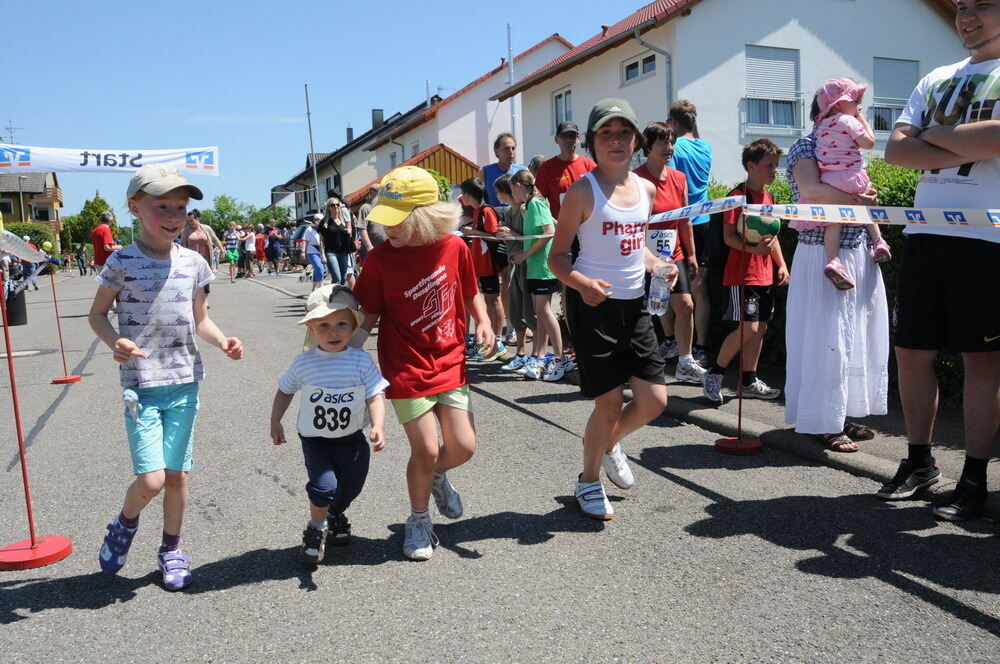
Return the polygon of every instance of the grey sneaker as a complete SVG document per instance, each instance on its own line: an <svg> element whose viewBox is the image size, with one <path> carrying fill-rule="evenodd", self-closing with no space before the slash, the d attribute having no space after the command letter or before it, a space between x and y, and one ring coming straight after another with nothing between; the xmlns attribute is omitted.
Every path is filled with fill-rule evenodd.
<svg viewBox="0 0 1000 664"><path fill-rule="evenodd" d="M932 457L929 466L917 468L910 464L909 459L902 459L894 477L876 493L877 497L884 500L903 500L909 498L921 490L938 482L941 474Z"/></svg>
<svg viewBox="0 0 1000 664"><path fill-rule="evenodd" d="M679 381L700 384L702 384L707 370L698 363L693 361L683 366L678 364L675 374L675 379Z"/></svg>
<svg viewBox="0 0 1000 664"><path fill-rule="evenodd" d="M659 350L664 359L670 359L678 357L678 345L676 340L666 340L660 344Z"/></svg>
<svg viewBox="0 0 1000 664"><path fill-rule="evenodd" d="M405 533L403 547L403 555L412 560L429 560L433 554L433 548L438 545L439 541L433 530L433 525L430 518L419 518L409 517L405 523Z"/></svg>
<svg viewBox="0 0 1000 664"><path fill-rule="evenodd" d="M611 451L603 455L602 462L602 467L611 482L621 489L626 490L632 488L635 484L634 476L629 466L627 457L622 451L619 444L616 444Z"/></svg>
<svg viewBox="0 0 1000 664"><path fill-rule="evenodd" d="M742 393L745 398L754 398L766 400L770 400L777 399L781 393L780 389L768 387L761 379L757 378L750 386L743 386Z"/></svg>
<svg viewBox="0 0 1000 664"><path fill-rule="evenodd" d="M439 512L443 515L451 519L456 519L462 516L464 511L462 501L460 495L454 488L449 481L446 473L435 473L432 488L432 494Z"/></svg>
<svg viewBox="0 0 1000 664"><path fill-rule="evenodd" d="M707 364L707 354L705 350L700 348L694 348L692 351L693 358L699 363L703 365Z"/></svg>
<svg viewBox="0 0 1000 664"><path fill-rule="evenodd" d="M703 378L703 395L710 401L717 404L722 404L723 402L721 391L723 379L723 375L706 372Z"/></svg>
<svg viewBox="0 0 1000 664"><path fill-rule="evenodd" d="M594 482L586 483L580 482L579 477L575 483L575 495L581 510L585 516L598 520L610 520L614 515L614 511L605 493L603 486L599 480Z"/></svg>

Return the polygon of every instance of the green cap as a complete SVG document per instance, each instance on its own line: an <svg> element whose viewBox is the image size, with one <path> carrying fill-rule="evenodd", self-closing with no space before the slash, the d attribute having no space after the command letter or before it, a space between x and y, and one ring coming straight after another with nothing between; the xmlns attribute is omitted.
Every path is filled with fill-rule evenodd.
<svg viewBox="0 0 1000 664"><path fill-rule="evenodd" d="M598 102L592 109L589 116L588 125L588 131L595 131L612 119L619 118L628 122L638 131L639 124L635 114L630 104L625 99L611 98L607 98Z"/></svg>

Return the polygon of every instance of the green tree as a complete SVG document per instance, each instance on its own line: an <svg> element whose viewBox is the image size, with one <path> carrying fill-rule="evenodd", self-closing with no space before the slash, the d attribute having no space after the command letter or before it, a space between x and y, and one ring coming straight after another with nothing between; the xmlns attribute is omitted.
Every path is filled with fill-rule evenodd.
<svg viewBox="0 0 1000 664"><path fill-rule="evenodd" d="M247 216L247 221L255 226L259 224L268 225L272 220L276 223L284 222L289 220L289 209L284 207L270 208L259 208L249 207L250 212Z"/></svg>
<svg viewBox="0 0 1000 664"><path fill-rule="evenodd" d="M213 207L200 210L202 223L208 224L221 239L231 221L241 225L253 211L252 207L239 201L231 196L225 194L214 197L213 202Z"/></svg>
<svg viewBox="0 0 1000 664"><path fill-rule="evenodd" d="M113 218L110 224L113 237L117 238L119 234L119 230L111 206L100 194L98 189L93 198L85 202L79 214L82 224L80 232L84 234L82 241L89 241L90 233L100 222L100 215L104 212L111 212Z"/></svg>

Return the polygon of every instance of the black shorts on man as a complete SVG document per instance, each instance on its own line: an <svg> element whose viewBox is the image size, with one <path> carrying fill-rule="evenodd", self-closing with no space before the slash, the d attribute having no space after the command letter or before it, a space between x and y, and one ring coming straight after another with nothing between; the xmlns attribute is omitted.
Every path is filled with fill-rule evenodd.
<svg viewBox="0 0 1000 664"><path fill-rule="evenodd" d="M533 295L538 295L553 294L560 291L560 284L559 279L526 279L526 286L529 293Z"/></svg>
<svg viewBox="0 0 1000 664"><path fill-rule="evenodd" d="M491 276L484 276L478 277L479 289L484 295L493 294L500 294L500 280L498 275L493 275Z"/></svg>

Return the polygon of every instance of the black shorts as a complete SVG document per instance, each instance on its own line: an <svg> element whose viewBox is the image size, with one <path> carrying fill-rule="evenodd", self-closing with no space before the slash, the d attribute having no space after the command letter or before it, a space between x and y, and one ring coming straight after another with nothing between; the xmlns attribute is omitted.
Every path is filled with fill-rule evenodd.
<svg viewBox="0 0 1000 664"><path fill-rule="evenodd" d="M491 276L484 276L478 277L479 289L484 295L489 294L500 294L500 281L498 275L493 275Z"/></svg>
<svg viewBox="0 0 1000 664"><path fill-rule="evenodd" d="M745 306L742 308L746 315L741 319L747 322L770 322L774 315L774 295L773 286L744 286ZM740 286L729 286L729 302L723 316L723 320L734 321L740 320L740 313L741 307L739 306Z"/></svg>
<svg viewBox="0 0 1000 664"><path fill-rule="evenodd" d="M691 294L687 265L685 261L674 263L678 270L678 276L674 286L671 292L672 295L681 294ZM646 273L644 283L644 292L648 298L651 277L650 273Z"/></svg>
<svg viewBox="0 0 1000 664"><path fill-rule="evenodd" d="M565 308L568 326L571 331L578 365L581 392L589 398L595 398L621 386L633 376L655 384L665 385L664 372L665 362L660 353L651 318L645 308L644 297L628 300L607 299L595 307L585 304L577 290L567 287L565 291Z"/></svg>
<svg viewBox="0 0 1000 664"><path fill-rule="evenodd" d="M527 289L530 294L535 295L553 294L559 292L560 288L558 279L526 279L526 285Z"/></svg>
<svg viewBox="0 0 1000 664"><path fill-rule="evenodd" d="M927 234L915 234L906 236L894 310L894 344L899 347L918 350L948 349L957 352L981 352L1000 351L1000 306L996 301L1000 290L1000 243L977 239Z"/></svg>
<svg viewBox="0 0 1000 664"><path fill-rule="evenodd" d="M699 266L707 266L710 259L709 253L706 246L709 228L709 222L691 226L694 240L696 254Z"/></svg>

